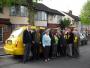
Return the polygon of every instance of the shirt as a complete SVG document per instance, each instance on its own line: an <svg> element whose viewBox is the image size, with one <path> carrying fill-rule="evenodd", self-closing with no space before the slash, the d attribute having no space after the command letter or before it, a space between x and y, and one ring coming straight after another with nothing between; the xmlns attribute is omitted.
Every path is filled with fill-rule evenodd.
<svg viewBox="0 0 90 68"><path fill-rule="evenodd" d="M58 44L58 40L59 40L57 36L53 37L55 38L55 44L57 45Z"/></svg>

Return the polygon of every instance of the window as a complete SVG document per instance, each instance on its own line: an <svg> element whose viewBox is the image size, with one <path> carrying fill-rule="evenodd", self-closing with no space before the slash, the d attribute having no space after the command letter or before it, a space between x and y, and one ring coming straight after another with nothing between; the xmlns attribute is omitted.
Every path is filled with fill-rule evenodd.
<svg viewBox="0 0 90 68"><path fill-rule="evenodd" d="M16 16L20 16L20 6L16 5L18 6L15 6Z"/></svg>
<svg viewBox="0 0 90 68"><path fill-rule="evenodd" d="M51 16L49 17L51 22L53 19L53 15L49 15Z"/></svg>
<svg viewBox="0 0 90 68"><path fill-rule="evenodd" d="M28 11L26 7L22 6L20 8L20 15L23 16L28 16Z"/></svg>
<svg viewBox="0 0 90 68"><path fill-rule="evenodd" d="M27 15L28 12L26 7L24 6L12 6L10 9L10 15L13 16L27 16L28 14Z"/></svg>
<svg viewBox="0 0 90 68"><path fill-rule="evenodd" d="M17 29L16 29L12 32L10 37L13 37L11 36L15 37L19 36L23 31L23 29L21 28Z"/></svg>
<svg viewBox="0 0 90 68"><path fill-rule="evenodd" d="M16 10L15 6L14 6L10 8L10 15L12 16L16 16Z"/></svg>
<svg viewBox="0 0 90 68"><path fill-rule="evenodd" d="M46 12L40 11L38 11L35 16L35 20L40 21L46 21L47 20L47 16Z"/></svg>
<svg viewBox="0 0 90 68"><path fill-rule="evenodd" d="M6 25L3 27L3 32L7 32L9 28L8 27L10 26Z"/></svg>
<svg viewBox="0 0 90 68"><path fill-rule="evenodd" d="M61 23L59 22L62 21L62 17L61 16L57 16L57 23Z"/></svg>
<svg viewBox="0 0 90 68"><path fill-rule="evenodd" d="M2 37L3 35L2 27L0 27L0 43L3 39L2 38L4 37Z"/></svg>

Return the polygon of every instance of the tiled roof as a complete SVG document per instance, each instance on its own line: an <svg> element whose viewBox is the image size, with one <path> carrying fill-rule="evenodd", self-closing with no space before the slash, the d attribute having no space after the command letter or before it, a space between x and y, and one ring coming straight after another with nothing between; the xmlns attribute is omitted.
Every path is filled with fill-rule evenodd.
<svg viewBox="0 0 90 68"><path fill-rule="evenodd" d="M44 11L48 13L57 14L58 15L65 16L65 15L58 11L54 9L52 9L41 3L34 3L34 8L35 10ZM25 3L20 4L26 6L28 5ZM17 4L18 4L18 3L17 2Z"/></svg>
<svg viewBox="0 0 90 68"><path fill-rule="evenodd" d="M75 21L79 21L81 19L79 17L69 13L65 12L63 12L73 18Z"/></svg>
<svg viewBox="0 0 90 68"><path fill-rule="evenodd" d="M35 3L34 6L35 4L34 8L35 10L44 11L50 13L59 15L63 16L65 15L60 12L54 9L52 9L43 4L39 3Z"/></svg>

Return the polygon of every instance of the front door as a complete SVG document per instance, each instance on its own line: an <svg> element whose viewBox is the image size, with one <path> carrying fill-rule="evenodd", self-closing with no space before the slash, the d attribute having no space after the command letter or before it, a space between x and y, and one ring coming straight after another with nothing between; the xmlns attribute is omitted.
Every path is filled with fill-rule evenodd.
<svg viewBox="0 0 90 68"><path fill-rule="evenodd" d="M0 28L0 42L4 41L3 40L3 30L1 26Z"/></svg>

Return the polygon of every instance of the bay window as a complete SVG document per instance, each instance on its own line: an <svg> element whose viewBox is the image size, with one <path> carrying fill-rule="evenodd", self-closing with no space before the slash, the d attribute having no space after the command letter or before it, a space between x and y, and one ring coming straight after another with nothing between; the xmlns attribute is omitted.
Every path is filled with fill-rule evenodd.
<svg viewBox="0 0 90 68"><path fill-rule="evenodd" d="M37 11L39 12L36 12L35 16L35 20L38 21L47 21L47 13L42 11Z"/></svg>
<svg viewBox="0 0 90 68"><path fill-rule="evenodd" d="M26 17L28 12L27 8L24 6L12 6L10 9L10 15L13 16L20 16L24 17L25 16Z"/></svg>

